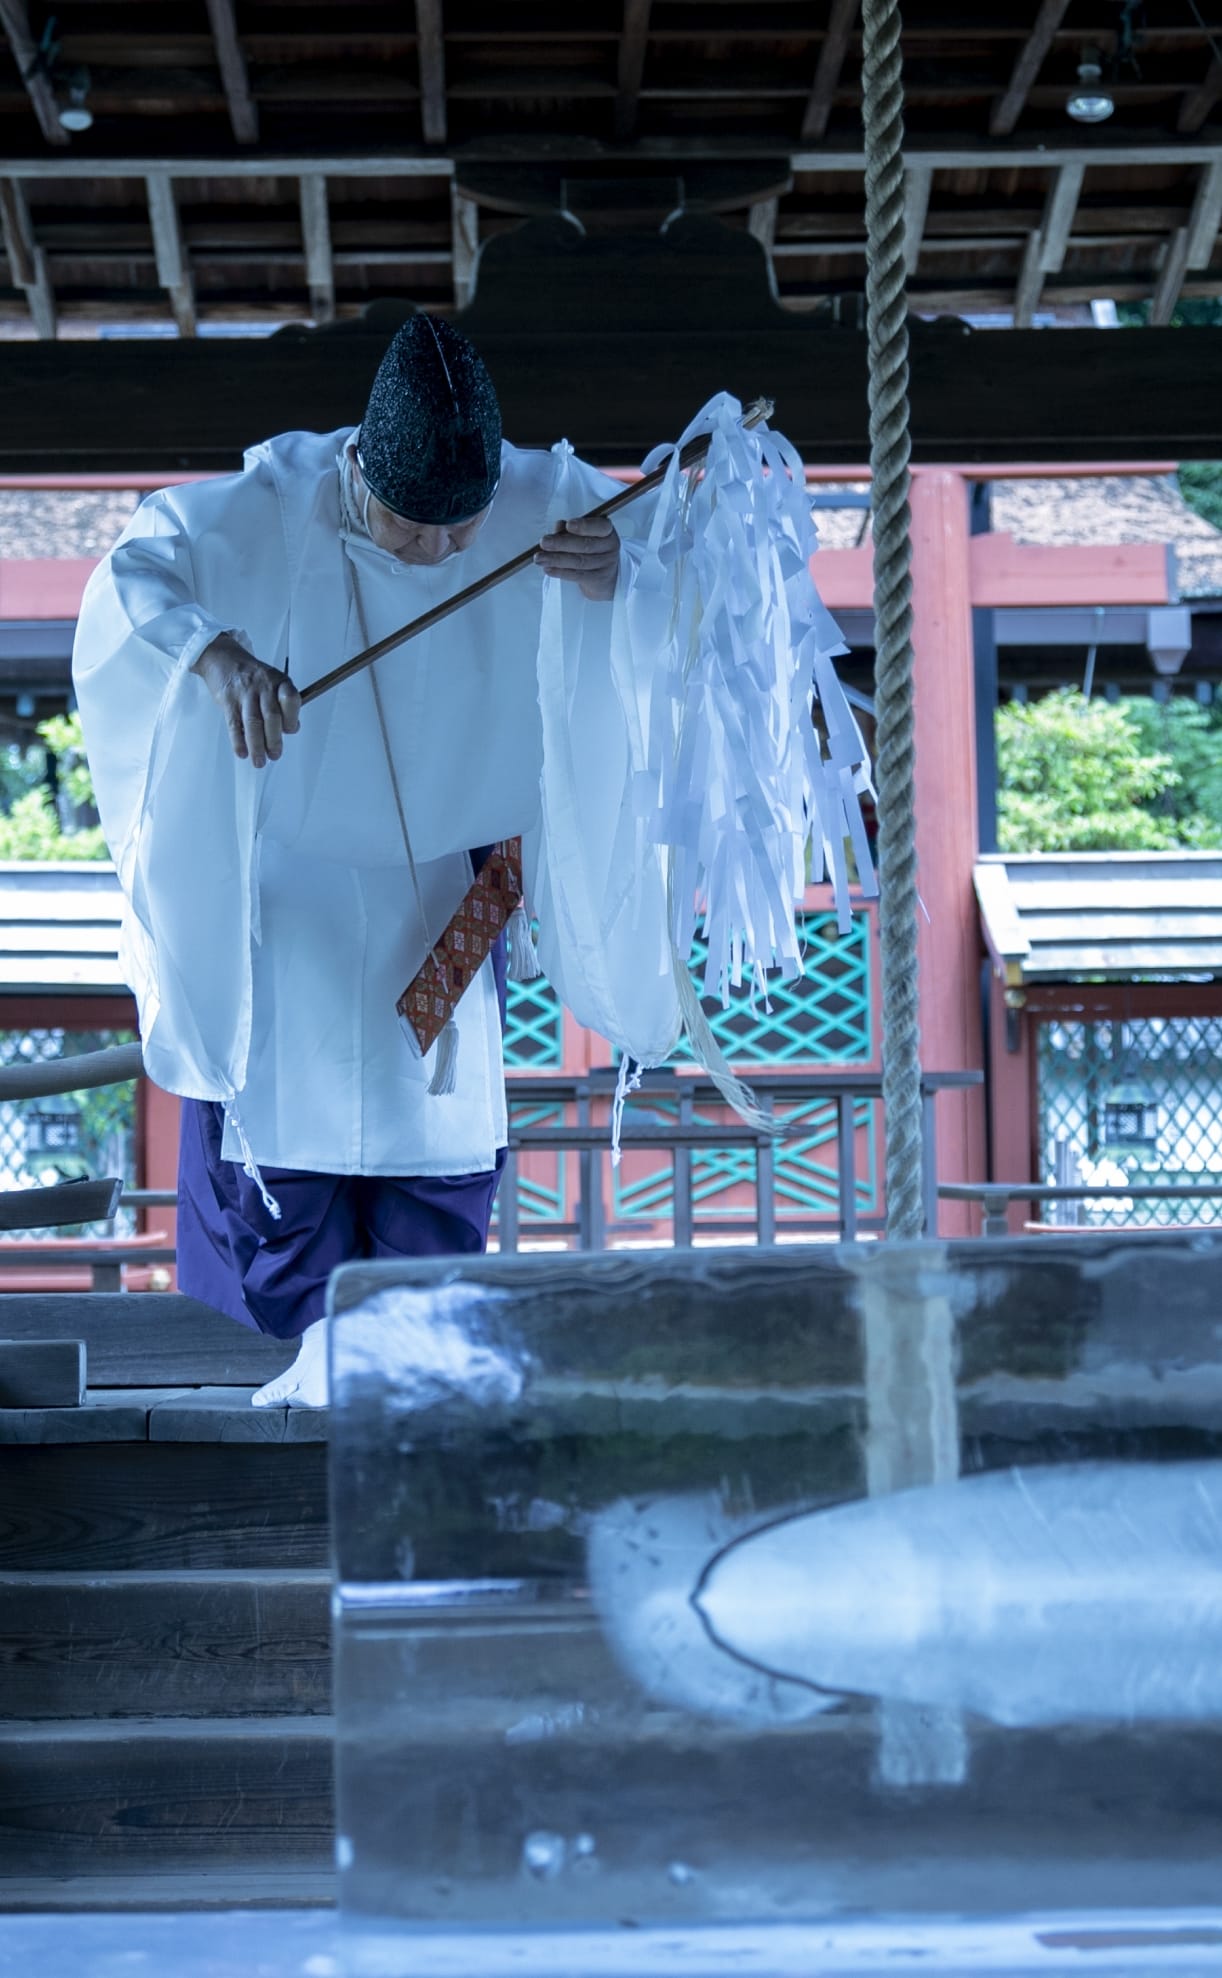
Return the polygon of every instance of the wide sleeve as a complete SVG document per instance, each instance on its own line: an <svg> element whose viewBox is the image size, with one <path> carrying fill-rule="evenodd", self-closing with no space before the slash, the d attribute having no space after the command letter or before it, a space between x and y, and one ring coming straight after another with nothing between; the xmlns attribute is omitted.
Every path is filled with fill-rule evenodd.
<svg viewBox="0 0 1222 1978"><path fill-rule="evenodd" d="M146 501L86 587L74 646L73 675L99 811L126 900L123 959L139 1005L146 1066L157 1084L184 1096L230 1101L245 1082L250 1026L252 940L257 934L254 877L256 772L234 756L223 719L192 665L219 632L232 631L260 657L276 658L285 593L283 534L276 491L264 468L166 491Z"/></svg>

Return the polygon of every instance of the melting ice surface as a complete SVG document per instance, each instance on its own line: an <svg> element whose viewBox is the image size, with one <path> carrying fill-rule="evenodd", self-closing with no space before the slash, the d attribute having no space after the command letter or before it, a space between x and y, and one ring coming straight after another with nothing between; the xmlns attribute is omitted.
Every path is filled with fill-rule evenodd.
<svg viewBox="0 0 1222 1978"><path fill-rule="evenodd" d="M608 1637L621 1665L652 1698L711 1716L761 1724L798 1720L851 1694L975 1712L1002 1725L1030 1728L1086 1721L1200 1721L1222 1717L1222 1462L1106 1463L1002 1471L754 1524L728 1519L711 1496L616 1502L597 1518L588 1538L591 1587Z"/></svg>

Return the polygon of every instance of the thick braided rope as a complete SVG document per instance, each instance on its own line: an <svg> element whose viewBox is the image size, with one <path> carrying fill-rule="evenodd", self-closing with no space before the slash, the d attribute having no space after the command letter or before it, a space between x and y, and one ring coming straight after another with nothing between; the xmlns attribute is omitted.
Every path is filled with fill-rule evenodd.
<svg viewBox="0 0 1222 1978"><path fill-rule="evenodd" d="M918 1017L912 617L909 489L908 342L905 285L905 214L899 0L863 0L870 437L873 486L880 910L883 999L883 1094L886 1131L887 1235L917 1237L923 1229L922 1114Z"/></svg>

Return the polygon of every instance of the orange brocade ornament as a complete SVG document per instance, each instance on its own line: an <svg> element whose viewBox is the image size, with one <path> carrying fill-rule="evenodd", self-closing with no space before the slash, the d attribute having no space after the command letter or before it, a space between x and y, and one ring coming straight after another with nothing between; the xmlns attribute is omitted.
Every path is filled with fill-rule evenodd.
<svg viewBox="0 0 1222 1978"><path fill-rule="evenodd" d="M422 1055L428 1052L454 1014L458 1004L523 899L521 838L515 838L495 844L456 912L396 1004L397 1012L418 1039Z"/></svg>

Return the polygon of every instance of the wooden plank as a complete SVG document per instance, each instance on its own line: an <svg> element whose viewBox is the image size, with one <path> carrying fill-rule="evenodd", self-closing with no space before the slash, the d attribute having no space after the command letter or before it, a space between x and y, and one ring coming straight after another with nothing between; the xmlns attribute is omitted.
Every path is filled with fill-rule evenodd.
<svg viewBox="0 0 1222 1978"><path fill-rule="evenodd" d="M1089 914L1098 908L1150 912L1168 910L1199 911L1202 919L1222 917L1222 882L1215 876L1169 878L1165 883L1155 876L1148 879L1086 875L1082 880L1048 878L1044 881L1011 871L1010 880L1018 912L1024 920L1029 913L1056 911Z"/></svg>
<svg viewBox="0 0 1222 1978"><path fill-rule="evenodd" d="M0 1411L51 1410L78 1410L84 1400L86 1379L86 1354L84 1344L76 1340L14 1341L0 1337ZM4 1322L0 1314L0 1331Z"/></svg>
<svg viewBox="0 0 1222 1978"><path fill-rule="evenodd" d="M976 864L973 876L975 890L990 948L1000 962L1025 963L1030 945L1004 866Z"/></svg>
<svg viewBox="0 0 1222 1978"><path fill-rule="evenodd" d="M564 431L585 456L622 465L677 430L706 397L727 388L747 399L766 387L779 403L778 423L812 465L864 459L868 453L865 334L824 328L777 310L777 322L741 326L738 264L722 279L702 275L678 336L673 324L626 332L605 318L621 273L622 247L595 256L580 325L554 319L561 278L548 258L531 266L531 287L544 283L527 315L517 283L493 323L485 264L476 310L487 308L486 327L469 324L498 386L507 431L520 446L551 444ZM9 345L0 372L0 472L234 467L254 438L304 425L325 432L360 417L386 338L358 331L295 338ZM1222 458L1222 331L1145 330L1139 338L1088 330L978 335L914 326L911 347L914 455L919 462ZM591 374L604 381L598 393L588 390ZM553 315L539 320L544 296Z"/></svg>
<svg viewBox="0 0 1222 1978"><path fill-rule="evenodd" d="M1094 909L1084 903L1075 911L1049 913L1023 909L1022 926L1033 952L1050 943L1063 944L1081 939L1093 944L1117 944L1131 941L1191 943L1200 940L1222 945L1222 915L1147 909L1124 913L1116 911L1112 900L1101 900Z"/></svg>
<svg viewBox="0 0 1222 1978"><path fill-rule="evenodd" d="M1189 231L1186 226L1174 230L1165 244L1157 281L1151 305L1150 322L1153 327L1162 327L1170 324L1182 290L1188 265Z"/></svg>
<svg viewBox="0 0 1222 1978"><path fill-rule="evenodd" d="M24 189L18 181L7 177L0 180L0 230L15 285L23 289L37 334L42 339L54 339L56 332L56 313L54 295L47 268L44 250L36 241Z"/></svg>
<svg viewBox="0 0 1222 1978"><path fill-rule="evenodd" d="M329 1562L325 1446L317 1442L273 1445L192 1445L138 1442L6 1448L0 1468L0 1566L13 1570L132 1571L204 1569L323 1568Z"/></svg>
<svg viewBox="0 0 1222 1978"><path fill-rule="evenodd" d="M98 1574L87 1572L0 1576L0 1715L20 1719L304 1715L325 1714L330 1706L330 1578L325 1572L295 1571Z"/></svg>
<svg viewBox="0 0 1222 1978"><path fill-rule="evenodd" d="M252 145L258 142L259 127L257 107L250 89L247 67L237 30L233 0L205 0L233 134L238 143Z"/></svg>
<svg viewBox="0 0 1222 1978"><path fill-rule="evenodd" d="M1064 980L1082 973L1123 979L1133 973L1151 972L1204 975L1222 973L1222 941L1174 945L1133 941L1111 947L1079 942L1035 949L1024 971L1029 980Z"/></svg>
<svg viewBox="0 0 1222 1978"><path fill-rule="evenodd" d="M1080 197L1085 168L1081 161L1061 165L1056 172L1048 192L1040 231L1042 236L1041 269L1045 274L1060 272L1069 243Z"/></svg>
<svg viewBox="0 0 1222 1978"><path fill-rule="evenodd" d="M177 1293L102 1294L98 1293L59 1294L0 1291L0 1326L8 1339L80 1338L86 1342L90 1378L96 1388L209 1385L248 1388L261 1385L289 1366L296 1356L297 1342L277 1340L242 1327L206 1305Z"/></svg>
<svg viewBox="0 0 1222 1978"><path fill-rule="evenodd" d="M837 88L847 55L850 36L859 12L859 0L831 0L828 24L822 40L815 75L804 111L801 132L802 142L818 142L825 136Z"/></svg>
<svg viewBox="0 0 1222 1978"><path fill-rule="evenodd" d="M905 264L907 273L911 276L915 273L919 262L933 184L933 169L921 163L910 163L905 167Z"/></svg>
<svg viewBox="0 0 1222 1978"><path fill-rule="evenodd" d="M616 96L614 110L614 128L616 140L622 141L631 137L634 129L646 58L652 0L624 0L617 66Z"/></svg>
<svg viewBox="0 0 1222 1978"><path fill-rule="evenodd" d="M0 1818L4 1877L158 1866L176 1871L201 1866L329 1867L333 1842L330 1724L316 1715L272 1719L164 1720L147 1723L13 1725L2 1734L5 1786Z"/></svg>
<svg viewBox="0 0 1222 1978"><path fill-rule="evenodd" d="M416 22L423 139L426 144L445 144L447 135L446 88L442 0L416 0Z"/></svg>
<svg viewBox="0 0 1222 1978"><path fill-rule="evenodd" d="M1049 52L1055 35L1067 10L1069 0L1042 0L1030 34L1020 50L1005 90L994 106L989 119L989 137L1008 136L1014 129L1023 111L1031 88Z"/></svg>
<svg viewBox="0 0 1222 1978"><path fill-rule="evenodd" d="M971 538L972 603L995 608L1030 604L1037 599L1043 605L1120 604L1156 606L1169 602L1170 590L1166 551L1162 544L1085 545L1059 546L1021 544L1002 531Z"/></svg>
<svg viewBox="0 0 1222 1978"><path fill-rule="evenodd" d="M0 1446L91 1444L110 1442L141 1443L148 1441L148 1396L137 1391L123 1390L119 1399L112 1395L91 1396L86 1393L80 1406L71 1407L11 1409L0 1414Z"/></svg>
<svg viewBox="0 0 1222 1978"><path fill-rule="evenodd" d="M148 1436L151 1442L205 1443L317 1443L326 1441L331 1412L326 1408L255 1408L250 1404L253 1390L204 1387L157 1395L149 1411Z"/></svg>
<svg viewBox="0 0 1222 1978"><path fill-rule="evenodd" d="M113 1912L157 1915L189 1911L204 1914L218 1910L319 1910L319 1922L330 1928L326 1912L335 1906L336 1892L333 1870L261 1868L255 1863L249 1869L228 1864L222 1877L208 1867L191 1870L115 1871L100 1875L89 1874L6 1877L2 1883L5 1913L90 1915ZM125 1941L131 1943L130 1929L125 1932Z"/></svg>
<svg viewBox="0 0 1222 1978"><path fill-rule="evenodd" d="M109 1220L116 1212L123 1185L122 1178L86 1178L75 1181L0 1193L0 1230L42 1229ZM0 1310L0 1336L3 1332L3 1314Z"/></svg>
<svg viewBox="0 0 1222 1978"><path fill-rule="evenodd" d="M1183 134L1192 134L1202 127L1222 96L1222 60L1215 56L1203 80L1185 95L1177 118L1176 129Z"/></svg>
<svg viewBox="0 0 1222 1978"><path fill-rule="evenodd" d="M0 22L44 139L56 147L67 147L70 141L69 134L59 121L58 106L50 80L38 63L38 47L31 29L26 0L0 0Z"/></svg>
<svg viewBox="0 0 1222 1978"><path fill-rule="evenodd" d="M1030 329L1043 285L1042 260L1043 239L1041 231L1037 228L1029 234L1024 250L1012 307L1014 329Z"/></svg>
<svg viewBox="0 0 1222 1978"><path fill-rule="evenodd" d="M335 318L335 284L329 218L327 183L322 173L304 174L299 181L299 196L311 314L316 323L328 323Z"/></svg>
<svg viewBox="0 0 1222 1978"><path fill-rule="evenodd" d="M145 175L149 217L152 230L158 279L167 292L180 336L195 337L196 323L193 284L183 240L172 179L168 173L153 172Z"/></svg>
<svg viewBox="0 0 1222 1978"><path fill-rule="evenodd" d="M1187 266L1191 271L1209 267L1222 221L1222 158L1216 158L1200 172L1188 226Z"/></svg>
<svg viewBox="0 0 1222 1978"><path fill-rule="evenodd" d="M474 297L479 250L479 208L476 201L462 193L455 180L451 185L451 260L455 307L460 310L468 307Z"/></svg>

